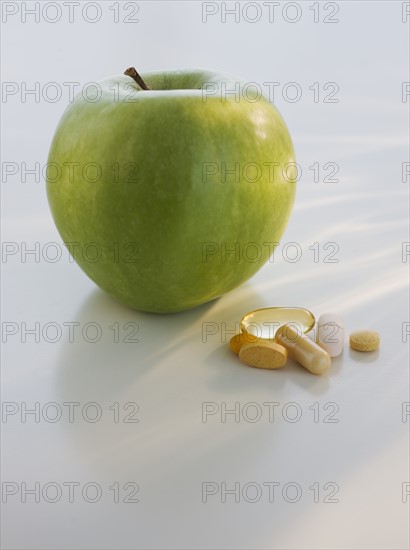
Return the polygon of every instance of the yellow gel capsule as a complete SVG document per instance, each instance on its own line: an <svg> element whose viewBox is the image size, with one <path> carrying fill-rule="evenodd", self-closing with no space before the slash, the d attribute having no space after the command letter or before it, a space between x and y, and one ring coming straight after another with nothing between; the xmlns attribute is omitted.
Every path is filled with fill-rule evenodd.
<svg viewBox="0 0 410 550"><path fill-rule="evenodd" d="M331 360L328 353L306 335L297 331L291 325L284 325L276 334L275 341L286 348L290 357L299 363L310 372L317 375L325 373L329 368L331 364Z"/></svg>
<svg viewBox="0 0 410 550"><path fill-rule="evenodd" d="M286 364L288 353L284 347L274 342L261 341L257 343L244 344L241 348L239 354L239 359L248 366L265 369L274 369L281 368Z"/></svg>
<svg viewBox="0 0 410 550"><path fill-rule="evenodd" d="M307 333L312 329L315 323L315 316L308 310L303 308L293 307L270 307L255 310L248 313L241 319L240 326L241 331L249 333L260 338L273 340L277 331L281 326L290 324L300 333Z"/></svg>
<svg viewBox="0 0 410 550"><path fill-rule="evenodd" d="M249 333L242 332L235 335L231 338L230 343L230 348L232 352L238 355L242 346L245 344L247 344L259 342L259 338Z"/></svg>

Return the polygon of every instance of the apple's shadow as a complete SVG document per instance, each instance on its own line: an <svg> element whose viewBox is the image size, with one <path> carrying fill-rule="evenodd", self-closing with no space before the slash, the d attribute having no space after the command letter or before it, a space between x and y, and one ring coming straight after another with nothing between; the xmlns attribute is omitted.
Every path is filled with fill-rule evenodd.
<svg viewBox="0 0 410 550"><path fill-rule="evenodd" d="M175 347L183 345L183 334L185 329L198 321L212 306L211 302L185 312L169 314L157 314L140 312L127 308L96 288L86 300L76 316L73 341L65 343L56 373L56 385L62 399L80 401L94 399L98 402L106 400L112 402L117 400L125 388L154 369Z"/></svg>
<svg viewBox="0 0 410 550"><path fill-rule="evenodd" d="M248 282L224 296L185 312L168 314L143 313L126 307L98 289L94 290L84 302L73 321L76 325L73 330L74 338L64 343L55 373L55 391L61 401L109 403L120 401L131 387L136 395L141 393L141 387L147 388L151 383L155 392L155 370L166 364L170 368L168 356L176 350L187 348L190 352L187 361L192 360L192 349L198 348L198 358L206 354L208 347L215 347L213 342L203 343L203 323L225 322L227 326L234 326L247 310L262 306L264 297L256 293L255 287ZM215 370L215 388L222 392L226 390L224 374L229 367L230 351L227 345L206 359L206 364ZM141 379L148 376L153 378L146 384L141 384ZM174 377L181 376L178 365L175 365ZM219 307L226 302L227 307Z"/></svg>
<svg viewBox="0 0 410 550"><path fill-rule="evenodd" d="M118 459L117 450L123 446L129 454L137 441L151 440L153 434L164 422L160 408L156 411L158 400L164 397L163 386L174 379L180 389L177 399L184 399L184 385L186 373L180 364L172 364L169 358L173 351L187 349L186 362L193 361L192 350L198 349L198 357L205 357L205 365L215 370L215 378L212 383L214 390L224 394L227 390L226 375L233 357L217 353L207 357L208 346L201 340L204 321L213 322L220 317L215 312L225 300L233 306L223 310L222 318L228 322L237 322L246 311L263 304L263 296L257 295L253 285L246 283L225 296L186 312L170 314L155 314L139 312L125 307L98 289L94 290L84 302L73 321L76 325L73 341L64 343L55 369L54 388L57 402L79 403L74 422L65 424L66 433L79 453L80 460L87 460L90 455L104 456L94 466L103 473L110 459L113 463ZM136 416L141 420L145 410L155 411L149 423L143 422L134 425L119 423L113 431L114 403L122 405L131 401L141 405L141 416ZM103 410L103 418L97 422L84 421L81 408L88 403L94 403ZM196 431L194 425L186 426L188 439ZM171 378L163 376L164 368L172 370ZM232 374L234 380L238 372L236 364ZM90 407L90 416L97 414L94 407ZM255 387L262 382L260 377L255 379ZM210 389L204 381L204 392ZM97 341L96 334L99 329L101 336ZM230 356L228 346L223 346ZM89 341L96 338L95 344ZM127 412L132 413L132 406Z"/></svg>

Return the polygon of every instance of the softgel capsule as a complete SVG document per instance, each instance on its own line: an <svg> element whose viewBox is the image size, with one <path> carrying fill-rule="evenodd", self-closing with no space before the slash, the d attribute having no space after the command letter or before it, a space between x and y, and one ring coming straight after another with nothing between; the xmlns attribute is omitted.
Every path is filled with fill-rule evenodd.
<svg viewBox="0 0 410 550"><path fill-rule="evenodd" d="M280 327L287 324L291 324L297 327L300 331L305 333L310 331L313 327L315 323L315 318L311 311L304 308L296 307L291 307L275 306L253 310L242 317L240 324L241 331L250 334L260 337L262 339L273 340L275 334Z"/></svg>

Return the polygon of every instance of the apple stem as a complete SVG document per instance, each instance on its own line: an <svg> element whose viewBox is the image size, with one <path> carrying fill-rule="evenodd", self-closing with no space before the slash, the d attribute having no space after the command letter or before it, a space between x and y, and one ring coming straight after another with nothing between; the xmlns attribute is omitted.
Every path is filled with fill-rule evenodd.
<svg viewBox="0 0 410 550"><path fill-rule="evenodd" d="M129 76L144 90L150 90L150 89L139 74L134 67L130 67L123 73L128 76Z"/></svg>

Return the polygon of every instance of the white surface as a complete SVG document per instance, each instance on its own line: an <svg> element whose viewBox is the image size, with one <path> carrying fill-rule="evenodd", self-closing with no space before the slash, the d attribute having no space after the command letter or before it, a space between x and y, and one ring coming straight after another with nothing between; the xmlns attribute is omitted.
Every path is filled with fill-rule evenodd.
<svg viewBox="0 0 410 550"><path fill-rule="evenodd" d="M304 95L297 103L274 99L289 126L302 172L293 216L274 258L251 281L217 301L180 315L158 316L130 311L103 295L64 254L57 264L18 254L3 259L2 320L19 324L59 323L64 331L60 342L22 340L21 333L9 337L2 350L2 402L16 402L19 413L2 418L2 482L14 482L19 492L2 505L2 546L6 549L172 548L281 549L403 549L409 546L408 503L402 503L402 490L409 481L409 422L402 422L402 404L409 401L408 343L402 341L403 323L408 322L408 263L402 262L402 243L408 241L408 182L402 182L402 162L408 162L408 104L402 102L402 81L408 81L408 26L402 22L402 2L339 2L338 24L313 23L312 2L299 2L302 16L298 23L287 23L280 14L269 24L266 11L259 23L220 21L220 15L201 23L201 2L139 2L138 24L113 23L112 2L104 2L101 21L91 25L77 15L73 23L21 22L21 12L2 23L3 81L35 83L92 82L136 64L142 71L165 68L206 67L237 74L254 82L298 82ZM381 332L381 351L365 356L348 350L334 361L329 376L314 377L293 363L278 373L243 367L224 345L220 327L232 330L247 310L271 305L301 305L318 315L330 309L343 315L347 333L359 327L373 328ZM3 162L45 163L52 134L69 98L65 92L57 104L11 96L2 105ZM2 182L3 240L32 248L34 243L61 242L48 211L44 182L15 175ZM220 492L202 503L202 483L227 484L257 482L263 490L260 500L253 503L228 495L223 503ZM235 402L251 417L256 409L243 407L250 402L258 404L263 415L257 423L218 414L201 421L204 401L233 409ZM21 502L22 483L35 484L58 483L64 491L59 503L35 502L33 495ZM28 416L25 423L20 420L23 402L31 409L36 401L43 406L54 401L63 409L63 419L54 423ZM64 322L99 323L103 334L99 343L87 343L78 331L70 344ZM66 482L98 483L103 493L100 502L86 503L78 489L70 504ZM309 88L314 83L338 82L338 103L314 103ZM314 183L309 165L337 162L339 183ZM113 323L133 322L139 325L138 343L114 343ZM139 484L138 503L114 503L113 482ZM125 410L114 423L112 404L138 403L138 423L124 423ZM102 409L102 420L93 424L82 419L81 406L96 401ZM294 264L281 258L285 244L296 241L302 249L302 259ZM281 493L284 484L298 482L302 493L299 502L286 502ZM338 243L337 263L323 263L324 246L329 242ZM288 422L282 415L291 401L303 412L299 422ZM322 422L329 402L337 404L336 423ZM337 503L323 502L332 489L328 482L338 484ZM68 417L67 401L80 402L72 423ZM205 323L217 323L218 334L204 338ZM269 502L268 482L278 482L274 502ZM320 261L315 264L310 246L319 242ZM270 422L267 402L276 402L274 421ZM321 486L318 504L314 502L312 484ZM314 422L312 406L320 409L319 423Z"/></svg>

